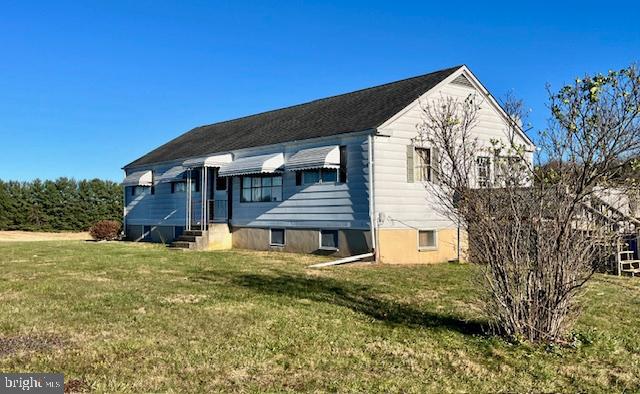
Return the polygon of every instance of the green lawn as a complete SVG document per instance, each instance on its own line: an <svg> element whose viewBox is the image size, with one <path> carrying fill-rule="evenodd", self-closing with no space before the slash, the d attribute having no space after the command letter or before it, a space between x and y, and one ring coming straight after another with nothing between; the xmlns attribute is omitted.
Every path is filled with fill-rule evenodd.
<svg viewBox="0 0 640 394"><path fill-rule="evenodd" d="M96 391L319 391L488 392L561 391L565 392L640 391L640 279L597 276L582 299L586 310L575 331L583 344L574 348L553 348L512 344L483 333L484 321L475 301L476 287L471 279L473 266L446 264L422 267L361 265L312 270L304 267L323 258L288 254L232 251L187 253L172 251L157 245L69 242L0 243L0 371L61 371L80 388Z"/></svg>

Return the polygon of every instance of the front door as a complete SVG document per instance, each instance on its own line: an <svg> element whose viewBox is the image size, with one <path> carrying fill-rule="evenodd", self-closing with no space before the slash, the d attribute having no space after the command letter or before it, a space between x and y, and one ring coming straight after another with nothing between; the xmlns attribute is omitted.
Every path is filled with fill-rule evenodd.
<svg viewBox="0 0 640 394"><path fill-rule="evenodd" d="M215 186L214 193L214 207L213 214L214 212L213 221L226 221L228 218L228 194L227 190L229 186L228 177L219 177L216 172Z"/></svg>

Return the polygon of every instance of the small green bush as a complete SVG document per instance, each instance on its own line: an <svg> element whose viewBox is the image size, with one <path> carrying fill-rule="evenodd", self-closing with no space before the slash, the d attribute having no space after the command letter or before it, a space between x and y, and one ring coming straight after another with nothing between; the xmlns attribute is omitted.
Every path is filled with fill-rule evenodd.
<svg viewBox="0 0 640 394"><path fill-rule="evenodd" d="M120 233L121 228L121 224L117 221L111 220L101 220L96 223L90 228L89 232L92 238L96 240L114 240L118 238Z"/></svg>

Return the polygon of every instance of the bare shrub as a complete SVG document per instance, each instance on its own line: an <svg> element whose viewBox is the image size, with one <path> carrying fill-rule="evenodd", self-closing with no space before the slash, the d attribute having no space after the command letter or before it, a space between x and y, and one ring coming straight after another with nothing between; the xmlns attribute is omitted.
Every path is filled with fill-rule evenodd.
<svg viewBox="0 0 640 394"><path fill-rule="evenodd" d="M90 236L95 240L114 240L118 239L120 233L121 227L120 222L111 220L103 220L94 224L89 230Z"/></svg>
<svg viewBox="0 0 640 394"><path fill-rule="evenodd" d="M539 134L537 155L522 137L521 122L526 117L523 102L510 98L504 106L508 116L504 139L481 142L476 131L481 103L474 94L461 101L447 96L422 105L423 120L418 126L418 137L414 143L438 149L440 159L433 164L438 182L427 182L426 187L439 200L442 213L467 230L471 261L483 264L482 279L484 290L485 311L498 331L512 337L519 337L532 341L562 341L578 315L577 295L602 262L610 255L620 236L622 216L612 217L596 209L598 194L610 188L633 187L638 185L626 178L624 183L619 182L625 169L638 167L636 159L640 154L640 78L634 66L604 75L588 76L549 95L552 114L549 129Z"/></svg>

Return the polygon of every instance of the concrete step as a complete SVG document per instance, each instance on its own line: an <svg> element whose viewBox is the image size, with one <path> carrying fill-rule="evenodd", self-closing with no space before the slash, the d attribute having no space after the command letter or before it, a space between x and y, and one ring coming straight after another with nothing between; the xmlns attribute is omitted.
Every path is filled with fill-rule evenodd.
<svg viewBox="0 0 640 394"><path fill-rule="evenodd" d="M170 246L174 248L179 248L193 250L203 250L207 249L209 238L208 232L200 230L186 230L177 238L174 241Z"/></svg>
<svg viewBox="0 0 640 394"><path fill-rule="evenodd" d="M197 242L197 240L201 237L192 235L186 235L184 234L180 236L174 241L185 242Z"/></svg>
<svg viewBox="0 0 640 394"><path fill-rule="evenodd" d="M170 247L175 248L190 249L194 249L196 248L196 244L195 242L175 241L170 245Z"/></svg>
<svg viewBox="0 0 640 394"><path fill-rule="evenodd" d="M206 232L207 231L197 230L186 230L181 234L191 236L203 236Z"/></svg>

